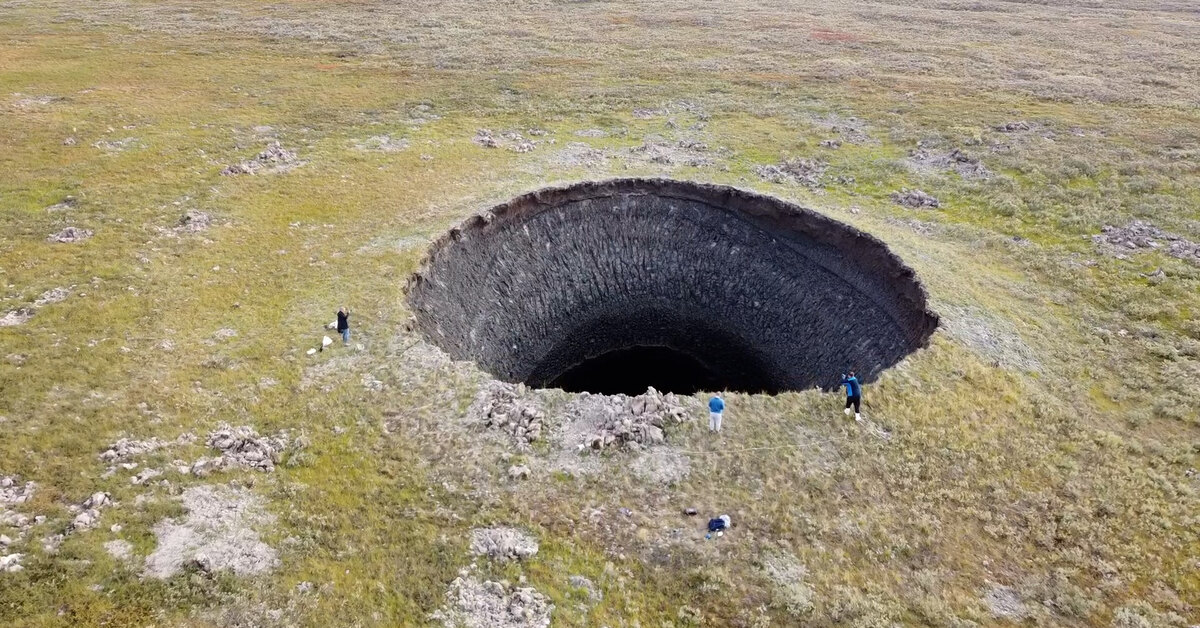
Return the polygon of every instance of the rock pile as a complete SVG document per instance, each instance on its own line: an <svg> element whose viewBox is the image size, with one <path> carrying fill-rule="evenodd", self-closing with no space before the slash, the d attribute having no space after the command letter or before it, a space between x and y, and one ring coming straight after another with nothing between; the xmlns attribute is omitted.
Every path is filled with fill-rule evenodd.
<svg viewBox="0 0 1200 628"><path fill-rule="evenodd" d="M439 622L447 628L548 628L554 605L543 595L532 588L524 587L513 588L508 582L481 581L473 576L463 575L453 581L449 587L446 605L432 615L432 619Z"/></svg>
<svg viewBox="0 0 1200 628"><path fill-rule="evenodd" d="M269 171L278 172L286 171L300 164L296 153L283 148L279 142L275 141L263 151L253 159L230 165L223 169L220 174L226 176L230 176L246 174L256 174Z"/></svg>
<svg viewBox="0 0 1200 628"><path fill-rule="evenodd" d="M783 183L792 182L811 187L815 187L821 185L821 178L829 165L823 161L800 158L787 159L776 165L763 165L755 167L755 171L762 179L775 183Z"/></svg>
<svg viewBox="0 0 1200 628"><path fill-rule="evenodd" d="M478 528L471 531L470 552L475 555L485 555L493 559L503 562L524 560L536 554L538 550L537 540L518 529L509 527L496 527L494 528Z"/></svg>
<svg viewBox="0 0 1200 628"><path fill-rule="evenodd" d="M1145 221L1135 220L1122 227L1105 225L1100 233L1092 237L1094 242L1120 257L1122 252L1135 252L1148 249L1162 249L1167 255L1200 264L1200 243L1194 242L1180 236L1165 231Z"/></svg>
<svg viewBox="0 0 1200 628"><path fill-rule="evenodd" d="M68 298L72 292L72 288L57 287L47 291L33 301L32 305L19 308L9 312L0 318L0 327L20 325L31 319L39 308L61 302Z"/></svg>
<svg viewBox="0 0 1200 628"><path fill-rule="evenodd" d="M630 448L665 444L664 427L681 423L686 420L686 412L673 393L663 395L651 387L643 394L629 398L619 394L609 398L616 411L610 412L587 441L587 446L595 450L601 450L615 445Z"/></svg>
<svg viewBox="0 0 1200 628"><path fill-rule="evenodd" d="M903 187L900 191L892 193L890 197L894 202L903 206L911 208L940 208L940 202L937 198L930 195L921 190L917 189L910 190Z"/></svg>
<svg viewBox="0 0 1200 628"><path fill-rule="evenodd" d="M209 447L219 451L221 455L214 459L200 458L191 467L191 473L198 477L204 477L213 471L237 467L272 471L280 456L288 447L288 439L286 430L275 436L261 436L250 426L231 427L224 423L218 429L210 434L206 442Z"/></svg>
<svg viewBox="0 0 1200 628"><path fill-rule="evenodd" d="M92 230L78 228L73 226L69 226L47 237L47 242L64 243L72 243L85 240L95 235Z"/></svg>
<svg viewBox="0 0 1200 628"><path fill-rule="evenodd" d="M1028 131L1032 129L1032 125L1026 121L1011 121L994 127L996 131L1007 133L1022 131Z"/></svg>
<svg viewBox="0 0 1200 628"><path fill-rule="evenodd" d="M174 441L167 441L154 437L144 440L137 440L126 438L121 438L99 455L100 460L110 463L123 462L139 456L152 453L158 450L176 445L183 445L193 442L196 437L190 433L184 433Z"/></svg>
<svg viewBox="0 0 1200 628"><path fill-rule="evenodd" d="M524 385L493 381L482 389L472 407L471 416L487 427L504 431L513 437L520 444L532 443L541 438L545 425L545 413L535 401L523 398L527 390Z"/></svg>

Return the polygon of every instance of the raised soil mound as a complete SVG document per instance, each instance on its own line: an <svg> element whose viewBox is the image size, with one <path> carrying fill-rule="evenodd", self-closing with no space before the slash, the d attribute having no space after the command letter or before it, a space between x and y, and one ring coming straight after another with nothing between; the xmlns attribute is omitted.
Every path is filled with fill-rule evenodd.
<svg viewBox="0 0 1200 628"><path fill-rule="evenodd" d="M837 385L840 374L853 368L865 382L925 344L939 322L913 272L873 236L791 203L729 187L658 179L622 179L545 189L523 195L464 222L434 243L421 269L410 278L408 296L420 332L456 359L471 360L501 380L578 391L640 393L650 384L664 391L726 390L771 392Z"/></svg>

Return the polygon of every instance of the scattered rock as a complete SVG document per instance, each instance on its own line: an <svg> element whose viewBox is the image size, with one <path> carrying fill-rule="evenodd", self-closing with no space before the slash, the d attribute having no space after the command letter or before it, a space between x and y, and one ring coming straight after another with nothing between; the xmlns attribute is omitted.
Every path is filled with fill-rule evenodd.
<svg viewBox="0 0 1200 628"><path fill-rule="evenodd" d="M1008 133L1031 130L1033 127L1028 121L1012 121L998 125L994 129L1000 132Z"/></svg>
<svg viewBox="0 0 1200 628"><path fill-rule="evenodd" d="M147 468L132 477L130 482L134 485L142 485L154 478L162 475L162 471L155 469Z"/></svg>
<svg viewBox="0 0 1200 628"><path fill-rule="evenodd" d="M632 116L637 119L644 120L652 119L659 116L664 115L663 111L655 109L635 108L632 112Z"/></svg>
<svg viewBox="0 0 1200 628"><path fill-rule="evenodd" d="M145 575L156 578L168 578L189 565L209 573L228 569L240 576L261 573L275 568L279 563L276 550L260 540L256 528L271 525L275 519L264 507L259 497L247 489L222 486L203 485L186 489L180 498L187 512L183 518L164 520L155 525L153 531L157 539L157 548L146 558Z"/></svg>
<svg viewBox="0 0 1200 628"><path fill-rule="evenodd" d="M1025 605L1021 600L1019 595L1013 588L992 584L984 594L983 599L989 610L994 617L1008 619L1014 621L1019 621L1025 618L1029 613Z"/></svg>
<svg viewBox="0 0 1200 628"><path fill-rule="evenodd" d="M821 141L819 145L823 148L832 149L836 149L840 148L842 144L841 140L831 139L827 139Z"/></svg>
<svg viewBox="0 0 1200 628"><path fill-rule="evenodd" d="M537 554L538 544L536 540L524 532L515 528L507 527L496 527L494 528L478 528L471 531L470 552L475 555L485 555L493 559L505 562L513 560L523 560Z"/></svg>
<svg viewBox="0 0 1200 628"><path fill-rule="evenodd" d="M598 129L585 129L583 130L577 130L574 134L579 137L596 138L608 137L608 132Z"/></svg>
<svg viewBox="0 0 1200 628"><path fill-rule="evenodd" d="M0 480L0 526L12 526L24 532L30 525L28 516L10 509L10 506L14 506L28 502L32 497L36 489L36 484L32 482L26 482L22 484L17 476L2 476Z"/></svg>
<svg viewBox="0 0 1200 628"><path fill-rule="evenodd" d="M464 575L455 579L450 585L446 598L446 604L432 615L431 619L439 622L446 628L548 628L554 607L547 598L532 588L514 588L506 582L482 581L473 576Z"/></svg>
<svg viewBox="0 0 1200 628"><path fill-rule="evenodd" d="M795 159L787 159L776 165L761 165L754 168L755 172L762 179L779 184L790 182L812 187L818 187L821 183L821 178L829 165L823 161L800 158Z"/></svg>
<svg viewBox="0 0 1200 628"><path fill-rule="evenodd" d="M214 332L211 337L213 341L224 341L238 336L237 330L230 328L223 328Z"/></svg>
<svg viewBox="0 0 1200 628"><path fill-rule="evenodd" d="M550 161L553 165L563 168L574 168L578 167L593 168L605 165L612 156L606 151L594 148L581 142L571 142L551 156Z"/></svg>
<svg viewBox="0 0 1200 628"><path fill-rule="evenodd" d="M900 191L892 193L890 197L894 202L903 206L911 208L940 208L940 201L936 198L918 189L910 190L904 187Z"/></svg>
<svg viewBox="0 0 1200 628"><path fill-rule="evenodd" d="M1119 258L1123 258L1124 254L1150 250L1161 250L1169 256L1200 264L1200 243L1191 241L1178 235L1167 232L1147 222L1135 220L1122 227L1105 225L1099 234L1092 237L1093 241L1105 251Z"/></svg>
<svg viewBox="0 0 1200 628"><path fill-rule="evenodd" d="M121 152L138 144L138 138L129 137L118 140L100 140L94 143L93 147L111 154Z"/></svg>
<svg viewBox="0 0 1200 628"><path fill-rule="evenodd" d="M276 173L288 171L303 164L295 152L283 148L279 142L275 141L253 159L228 166L222 170L220 174L227 176L244 175L242 174Z"/></svg>
<svg viewBox="0 0 1200 628"><path fill-rule="evenodd" d="M713 165L714 161L709 155L707 145L699 142L688 140L680 140L674 143L655 137L648 137L641 145L628 149L627 153L632 160L668 166L704 167Z"/></svg>
<svg viewBox="0 0 1200 628"><path fill-rule="evenodd" d="M67 196L61 201L46 208L46 211L52 213L70 210L78 206L78 199L72 196Z"/></svg>
<svg viewBox="0 0 1200 628"><path fill-rule="evenodd" d="M369 151L389 153L399 152L408 149L410 144L408 140L403 138L394 138L389 135L376 135L355 143L356 148L361 151Z"/></svg>
<svg viewBox="0 0 1200 628"><path fill-rule="evenodd" d="M510 435L521 445L534 442L541 438L545 425L545 413L537 402L524 396L529 392L523 384L512 384L491 380L480 391L468 412L469 419L492 429L498 429Z"/></svg>
<svg viewBox="0 0 1200 628"><path fill-rule="evenodd" d="M514 481L527 479L530 475L531 472L528 466L522 465L514 465L509 468L507 472L509 479Z"/></svg>
<svg viewBox="0 0 1200 628"><path fill-rule="evenodd" d="M132 557L133 551L133 545L127 541L118 539L104 543L104 547L108 554L117 560L126 561Z"/></svg>
<svg viewBox="0 0 1200 628"><path fill-rule="evenodd" d="M73 226L69 226L56 233L49 235L46 241L60 243L70 243L79 242L91 238L95 233L91 230L78 228Z"/></svg>
<svg viewBox="0 0 1200 628"><path fill-rule="evenodd" d="M181 218L174 229L176 232L191 233L195 233L205 231L211 226L211 216L206 212L195 210L188 210Z"/></svg>

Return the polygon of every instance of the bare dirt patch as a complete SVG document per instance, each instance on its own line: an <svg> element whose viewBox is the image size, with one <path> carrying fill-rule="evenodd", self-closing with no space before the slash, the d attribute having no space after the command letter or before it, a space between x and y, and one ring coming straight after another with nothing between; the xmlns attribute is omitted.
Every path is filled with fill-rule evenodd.
<svg viewBox="0 0 1200 628"><path fill-rule="evenodd" d="M475 555L484 556L503 562L524 560L536 555L538 548L538 541L523 531L515 528L507 527L497 527L493 528L479 528L471 530L470 552Z"/></svg>
<svg viewBox="0 0 1200 628"><path fill-rule="evenodd" d="M276 550L264 543L256 530L273 523L276 518L265 509L262 499L247 489L224 486L203 485L184 490L181 500L188 513L182 518L165 520L157 524L153 530L158 542L156 549L146 558L145 575L156 578L168 578L190 565L207 572L229 570L239 576L252 575L274 569L279 563Z"/></svg>

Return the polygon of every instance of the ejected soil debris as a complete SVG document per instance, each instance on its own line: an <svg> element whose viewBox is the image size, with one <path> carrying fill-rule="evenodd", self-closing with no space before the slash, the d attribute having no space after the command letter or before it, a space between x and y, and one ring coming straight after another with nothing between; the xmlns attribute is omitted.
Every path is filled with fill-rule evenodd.
<svg viewBox="0 0 1200 628"><path fill-rule="evenodd" d="M23 307L10 311L0 318L0 327L6 327L19 325L27 322L34 317L34 309L27 307Z"/></svg>
<svg viewBox="0 0 1200 628"><path fill-rule="evenodd" d="M206 471L236 467L255 469L268 472L273 470L281 455L289 447L287 431L281 432L276 436L261 436L251 427L247 426L231 427L224 423L220 428L210 434L207 440L208 446L221 452L220 456L214 460L201 459L192 466L192 473L201 477Z"/></svg>
<svg viewBox="0 0 1200 628"><path fill-rule="evenodd" d="M569 404L566 413L571 425L569 431L575 434L578 441L575 445L578 450L589 448L597 451L616 446L631 449L666 444L666 429L687 421L688 415L676 396L671 393L663 394L650 387L646 393L631 397L623 395L594 395L583 393Z"/></svg>
<svg viewBox="0 0 1200 628"><path fill-rule="evenodd" d="M187 513L183 518L160 521L153 529L158 547L146 558L145 573L151 578L168 578L190 564L208 573L229 569L237 575L250 575L273 569L278 563L277 552L261 540L256 529L272 524L275 519L264 507L260 499L246 488L204 485L188 488L180 498Z"/></svg>
<svg viewBox="0 0 1200 628"><path fill-rule="evenodd" d="M10 526L22 531L26 530L30 525L31 518L23 513L17 512L13 508L29 501L33 496L36 489L36 484L30 480L21 484L19 476L2 476L0 480L0 526Z"/></svg>
<svg viewBox="0 0 1200 628"><path fill-rule="evenodd" d="M243 174L276 173L285 172L304 164L298 158L297 154L293 151L283 148L279 141L274 141L267 148L258 154L255 158L225 167L220 174L227 176L243 175Z"/></svg>
<svg viewBox="0 0 1200 628"><path fill-rule="evenodd" d="M1017 621L1024 619L1030 613L1016 591L1009 587L993 584L984 594L983 599L989 610L994 617Z"/></svg>
<svg viewBox="0 0 1200 628"><path fill-rule="evenodd" d="M180 219L175 228L175 232L194 233L205 231L211 226L212 220L211 216L205 212L197 210L188 210Z"/></svg>
<svg viewBox="0 0 1200 628"><path fill-rule="evenodd" d="M496 527L494 528L478 528L471 531L470 552L475 555L485 555L493 559L503 562L524 560L537 554L538 544L535 539L523 531L515 528L507 527Z"/></svg>
<svg viewBox="0 0 1200 628"><path fill-rule="evenodd" d="M100 140L92 144L94 147L110 154L119 153L138 144L139 139L132 137L116 140Z"/></svg>
<svg viewBox="0 0 1200 628"><path fill-rule="evenodd" d="M899 191L893 192L890 197L894 202L900 205L911 208L939 208L941 205L940 200L919 189L911 189L903 188Z"/></svg>
<svg viewBox="0 0 1200 628"><path fill-rule="evenodd" d="M58 243L70 243L79 242L91 238L94 234L93 230L84 229L72 226L69 226L47 237L47 241Z"/></svg>
<svg viewBox="0 0 1200 628"><path fill-rule="evenodd" d="M680 140L673 142L657 137L648 137L641 145L628 149L627 154L631 161L642 161L660 165L673 166L703 167L713 165L714 161L706 144L692 140Z"/></svg>
<svg viewBox="0 0 1200 628"><path fill-rule="evenodd" d="M799 158L787 159L778 164L756 166L755 171L762 179L778 184L791 182L815 188L821 184L821 178L829 165L825 162L818 160Z"/></svg>
<svg viewBox="0 0 1200 628"><path fill-rule="evenodd" d="M355 147L361 151L371 151L389 153L399 152L409 148L409 140L402 138L394 138L389 135L376 135L355 143Z"/></svg>
<svg viewBox="0 0 1200 628"><path fill-rule="evenodd" d="M1119 258L1124 258L1127 253L1135 253L1148 250L1160 250L1169 256L1200 265L1200 243L1189 240L1181 236L1167 232L1145 221L1135 220L1122 227L1105 225L1100 233L1091 238L1104 251Z"/></svg>
<svg viewBox="0 0 1200 628"><path fill-rule="evenodd" d="M197 438L192 434L186 433L171 442L154 437L144 440L138 440L126 438L121 438L98 456L102 461L111 463L128 461L133 458L149 454L164 448L191 443Z"/></svg>
<svg viewBox="0 0 1200 628"><path fill-rule="evenodd" d="M446 604L432 615L431 619L439 622L446 628L549 628L553 606L547 598L532 588L515 588L506 582L482 581L472 575L463 574L451 583L446 596Z"/></svg>
<svg viewBox="0 0 1200 628"><path fill-rule="evenodd" d="M535 400L528 398L529 390L522 384L513 384L492 380L482 388L468 412L471 421L507 433L520 444L526 444L534 442L541 438L545 425L545 412Z"/></svg>

